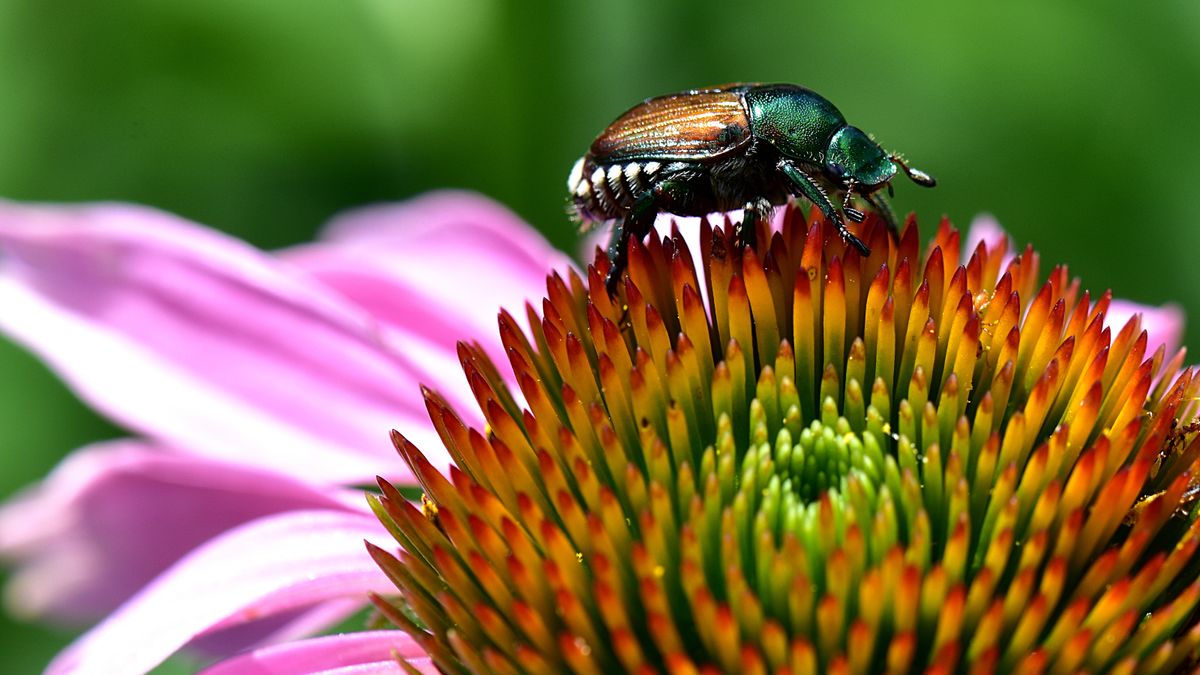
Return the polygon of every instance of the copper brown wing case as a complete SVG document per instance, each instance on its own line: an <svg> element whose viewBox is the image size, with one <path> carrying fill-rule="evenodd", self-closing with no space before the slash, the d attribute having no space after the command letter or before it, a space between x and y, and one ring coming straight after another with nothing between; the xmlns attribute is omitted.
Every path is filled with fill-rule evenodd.
<svg viewBox="0 0 1200 675"><path fill-rule="evenodd" d="M750 140L748 112L740 92L726 91L708 91L701 93L680 93L653 98L627 111L609 126L592 145L590 153L594 161L601 163L613 163L631 160L659 161L670 160L702 161L714 159L738 149Z"/></svg>

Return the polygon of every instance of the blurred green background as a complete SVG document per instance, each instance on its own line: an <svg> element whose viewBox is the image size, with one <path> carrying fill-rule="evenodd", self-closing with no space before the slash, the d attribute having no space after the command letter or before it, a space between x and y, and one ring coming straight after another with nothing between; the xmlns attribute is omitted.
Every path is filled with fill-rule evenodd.
<svg viewBox="0 0 1200 675"><path fill-rule="evenodd" d="M848 2L535 2L468 0L338 0L334 1L146 0L107 2L8 0L0 5L0 197L44 201L125 200L153 205L230 232L268 249L308 239L330 215L345 208L448 186L477 189L509 205L563 247L572 248L575 234L564 216L566 172L596 133L625 108L650 95L730 81L791 81L812 87L834 101L851 120L940 179L932 192L897 181L896 209L916 211L928 226L944 213L961 226L982 210L994 213L1022 245L1032 240L1049 263L1066 262L1090 289L1114 288L1118 295L1150 303L1176 302L1200 318L1200 220L1194 198L1200 178L1200 2L1179 0L1143 5L1113 2L1078 3ZM84 442L120 434L78 403L41 365L10 344L0 343L0 499L45 473L63 454ZM0 672L38 670L71 634L6 621L0 624ZM1199 345L1200 319L1189 326L1189 344Z"/></svg>

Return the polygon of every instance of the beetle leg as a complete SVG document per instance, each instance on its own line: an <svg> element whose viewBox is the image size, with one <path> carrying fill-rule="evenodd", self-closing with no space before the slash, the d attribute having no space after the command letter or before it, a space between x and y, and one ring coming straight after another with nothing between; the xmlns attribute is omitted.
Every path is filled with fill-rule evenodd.
<svg viewBox="0 0 1200 675"><path fill-rule="evenodd" d="M743 209L743 217L741 222L735 230L742 247L754 248L757 231L757 224L759 215L752 202L747 202Z"/></svg>
<svg viewBox="0 0 1200 675"><path fill-rule="evenodd" d="M743 208L743 218L737 229L737 234L741 245L745 248L755 248L759 222L769 220L773 207L769 200L763 198L747 201Z"/></svg>
<svg viewBox="0 0 1200 675"><path fill-rule="evenodd" d="M616 287L625 263L627 254L626 229L626 223L629 219L628 214L614 224L610 234L606 252L610 263L610 267L605 280L605 286L610 296L616 296Z"/></svg>
<svg viewBox="0 0 1200 675"><path fill-rule="evenodd" d="M626 215L615 223L611 233L607 249L607 255L611 264L606 280L606 287L610 296L616 296L617 287L624 272L627 261L629 239L639 227L639 221L644 220L647 212L653 219L653 210L654 194L648 189L637 198Z"/></svg>
<svg viewBox="0 0 1200 675"><path fill-rule="evenodd" d="M671 209L687 199L691 188L688 182L689 178L694 176L682 171L659 181L646 190L638 194L626 215L615 225L609 244L607 252L612 265L606 280L606 287L610 295L615 297L618 285L626 267L629 241L633 238L642 239L653 230L655 219L661 211L676 212Z"/></svg>
<svg viewBox="0 0 1200 675"><path fill-rule="evenodd" d="M876 212L885 222L893 233L899 236L899 226L896 215L887 199L883 197L881 193L873 193L864 197Z"/></svg>
<svg viewBox="0 0 1200 675"><path fill-rule="evenodd" d="M615 224L609 241L607 253L611 266L605 282L610 296L616 297L617 288L626 266L630 238L637 237L640 241L652 228L658 211L655 207L663 188L658 185L639 194L624 217Z"/></svg>
<svg viewBox="0 0 1200 675"><path fill-rule="evenodd" d="M803 196L816 205L823 215L837 227L839 234L865 257L870 254L870 250L861 240L848 230L842 218L824 190L810 177L792 162L786 159L779 161L777 166L799 192Z"/></svg>

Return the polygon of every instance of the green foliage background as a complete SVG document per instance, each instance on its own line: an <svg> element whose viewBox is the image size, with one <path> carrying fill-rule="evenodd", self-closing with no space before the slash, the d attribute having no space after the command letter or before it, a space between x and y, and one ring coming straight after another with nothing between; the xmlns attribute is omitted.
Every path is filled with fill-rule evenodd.
<svg viewBox="0 0 1200 675"><path fill-rule="evenodd" d="M1066 262L1091 288L1150 303L1176 302L1200 318L1200 214L1195 204L1200 178L1200 4L1190 0L1143 3L955 2L783 2L412 0L128 0L113 2L8 0L0 5L0 197L44 201L121 200L150 203L271 248L309 239L328 216L344 208L449 186L477 189L511 206L563 248L572 248L575 236L564 215L564 178L573 161L614 116L645 96L728 81L790 81L808 85L830 98L857 124L938 177L939 188L926 192L899 180L896 209L916 210L928 227L943 213L962 226L982 210L994 213L1022 245L1032 240L1048 262ZM45 473L64 453L84 443L121 434L83 407L35 360L0 340L0 499ZM4 620L0 625L0 671L37 671L72 634ZM1200 320L1187 333L1196 346Z"/></svg>

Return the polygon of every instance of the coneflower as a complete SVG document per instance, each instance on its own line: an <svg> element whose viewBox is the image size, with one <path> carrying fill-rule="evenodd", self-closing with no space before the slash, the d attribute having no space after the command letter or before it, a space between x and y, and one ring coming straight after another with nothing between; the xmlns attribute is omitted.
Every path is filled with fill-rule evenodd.
<svg viewBox="0 0 1200 675"><path fill-rule="evenodd" d="M739 250L731 223L701 224L700 251L691 251L677 232L633 246L619 301L606 294L602 254L586 276L551 276L540 314L527 306L529 333L505 312L499 328L523 402L507 389L497 367L474 345L460 344L459 356L488 427L469 429L437 392L425 391L428 411L456 465L445 478L398 432L394 443L425 489L422 505L413 505L385 480L373 506L401 546L397 552L370 549L399 592L375 600L383 615L416 638L444 673L669 672L1162 672L1192 664L1200 641L1195 463L1200 447L1195 425L1197 378L1178 352L1154 351L1137 315L1121 327L1105 323L1111 295L1091 296L1059 266L1043 282L1032 248L1011 256L1006 243L983 243L960 258L960 234L943 221L924 256L911 218L897 240L873 217L863 226L870 257L847 248L828 226L789 207L775 232L762 226L757 250Z"/></svg>

